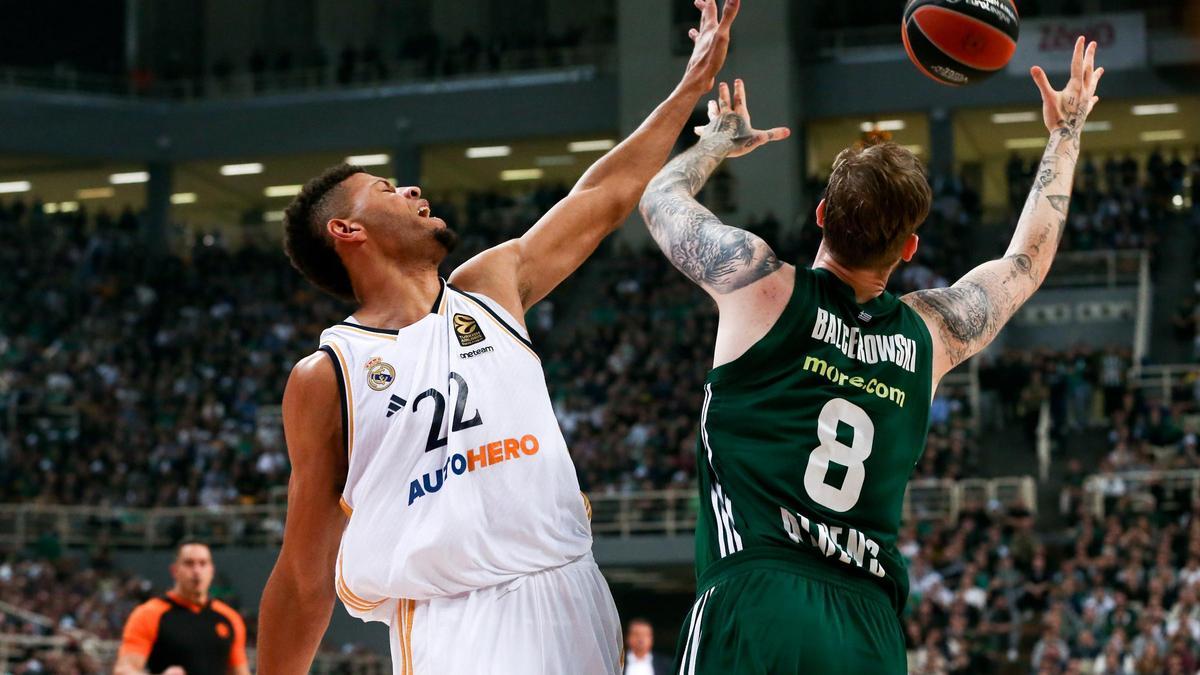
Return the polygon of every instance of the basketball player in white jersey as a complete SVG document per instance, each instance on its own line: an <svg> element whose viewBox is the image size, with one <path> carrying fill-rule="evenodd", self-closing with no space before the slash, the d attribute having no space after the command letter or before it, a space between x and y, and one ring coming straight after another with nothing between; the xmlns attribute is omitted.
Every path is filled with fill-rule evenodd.
<svg viewBox="0 0 1200 675"><path fill-rule="evenodd" d="M576 675L619 673L621 630L612 597L592 558L589 510L551 406L542 368L522 322L526 311L571 274L630 213L724 62L738 0L727 0L720 18L715 0L695 0L702 15L700 27L689 32L696 45L681 83L634 133L589 169L568 196L522 236L479 254L442 281L437 268L457 239L414 187L398 188L353 166L337 166L307 184L287 211L285 247L295 267L318 287L358 305L352 316L321 333L320 349L294 366L283 398L283 419L292 467L283 547L262 599L258 646L260 673L307 673L332 612L335 595L355 617L389 624L394 673Z"/></svg>

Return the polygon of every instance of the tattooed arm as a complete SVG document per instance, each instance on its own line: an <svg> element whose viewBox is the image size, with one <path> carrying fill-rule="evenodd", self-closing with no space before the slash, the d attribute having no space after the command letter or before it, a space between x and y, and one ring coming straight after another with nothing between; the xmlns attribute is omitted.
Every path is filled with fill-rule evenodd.
<svg viewBox="0 0 1200 675"><path fill-rule="evenodd" d="M1063 92L1053 90L1041 69L1034 67L1033 76L1043 96L1045 121L1051 133L1036 179L1004 258L979 265L949 288L925 290L906 295L903 299L921 315L929 327L935 345L934 382L989 344L1008 321L1042 284L1048 274L1065 229L1082 131L1087 117L1096 102L1095 90L1104 68L1094 69L1095 42L1084 51L1084 39L1080 38L1076 45L1072 66L1072 79Z"/></svg>
<svg viewBox="0 0 1200 675"><path fill-rule="evenodd" d="M736 80L732 102L728 85L721 83L719 100L709 103L710 125L696 131L701 136L699 142L666 165L650 183L640 202L640 209L652 236L674 266L720 302L722 297L746 287L778 270L782 265L770 247L756 235L724 224L710 211L696 201L695 196L725 158L743 155L764 144L787 137L790 133L785 127L758 132L751 127L742 80Z"/></svg>

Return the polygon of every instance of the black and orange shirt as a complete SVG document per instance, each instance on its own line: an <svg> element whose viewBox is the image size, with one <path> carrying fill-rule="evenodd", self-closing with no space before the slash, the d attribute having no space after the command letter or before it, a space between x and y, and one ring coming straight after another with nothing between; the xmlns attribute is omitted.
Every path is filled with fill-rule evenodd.
<svg viewBox="0 0 1200 675"><path fill-rule="evenodd" d="M159 673L172 666L180 666L190 675L225 674L232 668L247 665L245 624L238 613L227 605L217 600L211 600L201 607L173 593L169 592L144 603L134 610L126 624L119 655L136 654L147 658L145 669L151 673Z"/></svg>

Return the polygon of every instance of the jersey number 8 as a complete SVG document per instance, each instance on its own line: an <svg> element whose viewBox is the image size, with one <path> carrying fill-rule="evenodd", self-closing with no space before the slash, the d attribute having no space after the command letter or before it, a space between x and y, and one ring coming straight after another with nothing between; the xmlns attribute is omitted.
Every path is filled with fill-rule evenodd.
<svg viewBox="0 0 1200 675"><path fill-rule="evenodd" d="M874 424L864 409L845 399L832 399L824 405L818 418L817 433L820 445L812 450L804 477L804 486L810 498L818 504L836 512L843 513L853 508L859 500L866 474L864 462L871 454L874 436ZM839 488L826 483L826 479L831 461L846 467L846 474ZM847 446L836 438L839 423L849 426L853 432L851 444Z"/></svg>

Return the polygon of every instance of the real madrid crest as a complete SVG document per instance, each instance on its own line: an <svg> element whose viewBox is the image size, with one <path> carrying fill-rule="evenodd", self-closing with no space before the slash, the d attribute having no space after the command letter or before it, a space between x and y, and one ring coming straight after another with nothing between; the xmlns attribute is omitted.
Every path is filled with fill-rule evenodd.
<svg viewBox="0 0 1200 675"><path fill-rule="evenodd" d="M462 313L453 315L453 323L456 336L459 342L462 347L468 347L483 341L485 337L475 318Z"/></svg>
<svg viewBox="0 0 1200 675"><path fill-rule="evenodd" d="M395 371L392 365L385 362L379 357L373 357L366 363L365 368L368 374L367 381L370 388L376 391L382 391L390 387L395 380Z"/></svg>

